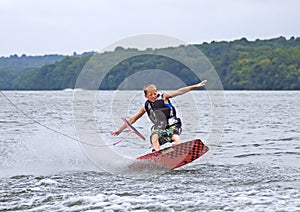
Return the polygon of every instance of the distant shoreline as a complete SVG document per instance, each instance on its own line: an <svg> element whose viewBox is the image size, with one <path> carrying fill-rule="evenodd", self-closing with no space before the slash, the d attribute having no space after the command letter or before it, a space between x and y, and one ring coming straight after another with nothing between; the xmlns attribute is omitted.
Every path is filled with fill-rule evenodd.
<svg viewBox="0 0 300 212"><path fill-rule="evenodd" d="M213 68L216 72L220 80L224 90L300 90L300 37L292 37L288 39L283 37L273 38L274 39L249 41L245 38L229 42L225 41L197 44L191 45L203 53L213 66L208 68ZM75 53L71 56L56 55L30 56L23 55L21 56L13 55L9 57L0 57L0 90L58 90L71 89L75 88L77 79L82 70L88 62L97 52L87 52L79 55ZM105 71L102 67L106 66L106 61L113 61L122 55L130 54L133 52L140 56L133 57L119 63L106 75L99 86L99 90L116 90L125 79L143 70L162 70L180 79L183 83L187 85L195 83L200 80L192 71L178 61L166 57L150 54L154 52L169 50L187 60L193 60L193 55L189 56L189 46L180 46L160 49L150 49L143 51L135 49L126 49L122 47L117 47L113 52L105 52L99 55L104 58L102 62L90 70L95 74ZM141 90L141 84L148 79L137 80L137 86L133 83L127 85L131 89ZM174 89L177 84L168 83L172 87L164 86L168 89ZM204 73L202 79L209 78ZM90 81L97 80L92 78Z"/></svg>

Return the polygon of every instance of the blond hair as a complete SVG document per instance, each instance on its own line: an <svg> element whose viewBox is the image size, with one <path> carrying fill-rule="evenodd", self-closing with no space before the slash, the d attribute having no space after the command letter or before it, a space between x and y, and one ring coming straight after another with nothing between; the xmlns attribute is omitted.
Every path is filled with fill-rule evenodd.
<svg viewBox="0 0 300 212"><path fill-rule="evenodd" d="M150 84L145 86L144 87L144 94L147 95L147 92L151 90L153 90L157 91L157 89L155 85L154 84Z"/></svg>

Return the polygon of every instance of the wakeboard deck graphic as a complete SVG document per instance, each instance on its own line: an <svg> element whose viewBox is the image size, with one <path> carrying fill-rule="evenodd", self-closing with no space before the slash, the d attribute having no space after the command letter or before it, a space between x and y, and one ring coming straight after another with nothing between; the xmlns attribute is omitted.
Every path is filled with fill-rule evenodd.
<svg viewBox="0 0 300 212"><path fill-rule="evenodd" d="M132 168L143 168L160 167L164 167L170 169L175 169L185 165L197 159L207 152L210 149L199 139L184 142L176 145L170 146L155 152L149 153L145 155L138 157L134 163L129 166Z"/></svg>

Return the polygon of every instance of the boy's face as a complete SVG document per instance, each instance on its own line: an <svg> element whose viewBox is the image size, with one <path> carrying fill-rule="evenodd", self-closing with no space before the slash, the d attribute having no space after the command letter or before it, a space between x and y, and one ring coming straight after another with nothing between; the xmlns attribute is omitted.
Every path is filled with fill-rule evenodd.
<svg viewBox="0 0 300 212"><path fill-rule="evenodd" d="M157 95L157 90L156 90L150 89L152 90L148 90L146 95L144 96L151 102L155 102L156 98L157 100L158 93Z"/></svg>

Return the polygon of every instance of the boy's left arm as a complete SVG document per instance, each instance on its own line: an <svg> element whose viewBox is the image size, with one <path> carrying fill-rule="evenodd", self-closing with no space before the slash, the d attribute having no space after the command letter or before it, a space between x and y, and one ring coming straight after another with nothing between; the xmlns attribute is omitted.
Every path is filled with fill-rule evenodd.
<svg viewBox="0 0 300 212"><path fill-rule="evenodd" d="M205 85L207 81L208 80L204 80L200 82L200 83L189 86L184 87L179 89L176 91L168 93L165 94L164 97L166 99L174 97L180 95L184 94L192 90L205 86Z"/></svg>

